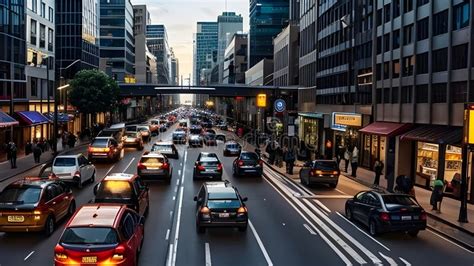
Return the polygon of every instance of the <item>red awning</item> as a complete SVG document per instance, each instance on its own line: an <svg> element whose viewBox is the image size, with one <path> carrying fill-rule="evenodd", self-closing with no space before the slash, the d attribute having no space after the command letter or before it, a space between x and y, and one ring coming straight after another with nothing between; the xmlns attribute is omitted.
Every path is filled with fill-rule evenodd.
<svg viewBox="0 0 474 266"><path fill-rule="evenodd" d="M370 134L385 136L395 136L403 133L409 130L412 126L412 124L390 123L392 122L375 122L359 130L359 132Z"/></svg>
<svg viewBox="0 0 474 266"><path fill-rule="evenodd" d="M401 140L406 140L427 142L441 144L459 144L462 142L462 138L463 134L462 127L447 126L431 125L424 125L416 128L408 132L401 136Z"/></svg>

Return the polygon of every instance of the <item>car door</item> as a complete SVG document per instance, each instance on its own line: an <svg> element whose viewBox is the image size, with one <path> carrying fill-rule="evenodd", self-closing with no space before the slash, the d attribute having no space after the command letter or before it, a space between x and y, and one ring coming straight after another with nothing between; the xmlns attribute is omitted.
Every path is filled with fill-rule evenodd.
<svg viewBox="0 0 474 266"><path fill-rule="evenodd" d="M137 242L137 235L135 234L135 230L137 222L135 220L132 215L132 212L128 211L125 211L122 217L121 224L121 225L119 229L124 239L125 244L124 242L123 244L127 247L127 257L132 258L132 261L135 261L136 256L138 256L137 252L136 252L138 247Z"/></svg>
<svg viewBox="0 0 474 266"><path fill-rule="evenodd" d="M52 183L46 187L46 205L51 212L54 216L56 220L57 220L61 219L64 215L64 207L65 209L64 202L64 195L62 195L64 191L61 187L54 183Z"/></svg>
<svg viewBox="0 0 474 266"><path fill-rule="evenodd" d="M196 205L196 211L198 212L202 206L203 202L204 204L205 198L205 191L204 187L201 187L201 188L197 196Z"/></svg>
<svg viewBox="0 0 474 266"><path fill-rule="evenodd" d="M90 177L91 178L95 172L95 166L84 156L82 156L82 158L86 166L88 173L88 177Z"/></svg>
<svg viewBox="0 0 474 266"><path fill-rule="evenodd" d="M137 194L137 199L138 205L139 205L137 209L140 215L144 215L147 207L148 205L148 190L146 186L143 182L138 176L134 181L134 184L135 190Z"/></svg>
<svg viewBox="0 0 474 266"><path fill-rule="evenodd" d="M352 211L353 217L355 220L361 220L362 214L362 210L364 206L363 204L363 200L365 196L366 192L360 192L354 197L353 202L353 207Z"/></svg>
<svg viewBox="0 0 474 266"><path fill-rule="evenodd" d="M362 207L360 211L360 221L367 225L369 224L370 216L373 211L377 208L380 203L376 196L373 193L369 192L364 195L363 200L362 198L363 203Z"/></svg>
<svg viewBox="0 0 474 266"><path fill-rule="evenodd" d="M89 174L88 171L87 166L81 156L80 155L77 159L77 163L79 168L79 171L81 175L81 181L82 183L89 178Z"/></svg>

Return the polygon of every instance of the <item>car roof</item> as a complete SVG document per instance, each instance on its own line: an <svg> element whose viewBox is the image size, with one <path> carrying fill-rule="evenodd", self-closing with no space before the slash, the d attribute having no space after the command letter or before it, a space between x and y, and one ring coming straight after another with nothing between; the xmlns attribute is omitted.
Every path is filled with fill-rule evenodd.
<svg viewBox="0 0 474 266"><path fill-rule="evenodd" d="M73 155L60 155L56 156L55 160L58 158L77 158L81 156L83 154L77 154Z"/></svg>
<svg viewBox="0 0 474 266"><path fill-rule="evenodd" d="M47 179L39 177L23 177L25 178L16 181L8 185L7 187L16 187L27 186L40 188L44 188L50 184L54 183L57 181L52 179Z"/></svg>
<svg viewBox="0 0 474 266"><path fill-rule="evenodd" d="M161 142L156 142L152 145L172 145L174 144L170 141L159 141Z"/></svg>
<svg viewBox="0 0 474 266"><path fill-rule="evenodd" d="M118 124L114 124L110 126L110 129L118 129L123 128L125 127L125 123L116 123Z"/></svg>
<svg viewBox="0 0 474 266"><path fill-rule="evenodd" d="M164 158L166 157L162 154L158 152L150 152L145 154L141 157L144 158Z"/></svg>
<svg viewBox="0 0 474 266"><path fill-rule="evenodd" d="M136 175L132 174L120 173L113 173L108 175L102 180L105 181L130 181L134 179Z"/></svg>
<svg viewBox="0 0 474 266"><path fill-rule="evenodd" d="M220 182L207 182L204 184L207 190L207 194L212 194L218 196L218 198L232 198L236 197L237 193L236 189L228 182L224 181Z"/></svg>
<svg viewBox="0 0 474 266"><path fill-rule="evenodd" d="M106 139L107 140L112 139L112 137L97 137L93 140L102 140Z"/></svg>
<svg viewBox="0 0 474 266"><path fill-rule="evenodd" d="M80 227L84 226L95 227L114 227L118 224L121 212L126 208L125 205L97 204L89 204L81 207L70 221L67 227Z"/></svg>
<svg viewBox="0 0 474 266"><path fill-rule="evenodd" d="M126 131L125 134L136 134L139 132L133 131Z"/></svg>

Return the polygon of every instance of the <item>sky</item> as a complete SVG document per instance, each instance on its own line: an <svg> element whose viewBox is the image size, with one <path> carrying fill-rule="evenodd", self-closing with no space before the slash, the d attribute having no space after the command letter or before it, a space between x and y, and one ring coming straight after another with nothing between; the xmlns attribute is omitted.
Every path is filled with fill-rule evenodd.
<svg viewBox="0 0 474 266"><path fill-rule="evenodd" d="M196 23L199 21L217 21L217 16L226 10L226 0L131 0L133 5L146 4L151 16L152 24L164 24L167 29L170 47L172 47L179 61L180 73L186 80L192 72L193 66L193 35L196 31ZM249 0L227 0L227 11L241 14L244 19L244 31L248 31L249 11ZM188 82L184 81L185 85Z"/></svg>

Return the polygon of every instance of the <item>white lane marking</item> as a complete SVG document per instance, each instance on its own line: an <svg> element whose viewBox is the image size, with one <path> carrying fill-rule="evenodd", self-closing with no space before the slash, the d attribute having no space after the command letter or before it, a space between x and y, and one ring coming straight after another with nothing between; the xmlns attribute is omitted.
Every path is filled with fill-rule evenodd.
<svg viewBox="0 0 474 266"><path fill-rule="evenodd" d="M177 179L176 186L180 185L179 184L179 181L181 180ZM180 173L179 175L181 175Z"/></svg>
<svg viewBox="0 0 474 266"><path fill-rule="evenodd" d="M169 239L170 229L168 229L166 233L165 240L168 240Z"/></svg>
<svg viewBox="0 0 474 266"><path fill-rule="evenodd" d="M212 265L211 260L211 255L209 243L205 243L205 264L206 266L210 266Z"/></svg>
<svg viewBox="0 0 474 266"><path fill-rule="evenodd" d="M28 258L32 256L35 252L36 251L33 251L29 253L24 259L24 261L28 260Z"/></svg>
<svg viewBox="0 0 474 266"><path fill-rule="evenodd" d="M263 243L260 238L250 219L249 218L248 223L251 229L264 256L268 265L268 266L272 266L273 264L270 257L269 257L268 253L263 244Z"/></svg>
<svg viewBox="0 0 474 266"><path fill-rule="evenodd" d="M314 199L316 200L313 200L316 204L328 213L331 213L331 210L326 206L318 200Z"/></svg>
<svg viewBox="0 0 474 266"><path fill-rule="evenodd" d="M116 164L112 165L109 169L105 174L104 177L105 177L111 172L115 165Z"/></svg>
<svg viewBox="0 0 474 266"><path fill-rule="evenodd" d="M388 262L390 266L393 266L398 265L391 257L387 256L380 252L379 251L379 255Z"/></svg>
<svg viewBox="0 0 474 266"><path fill-rule="evenodd" d="M175 201L176 200L176 196L173 196L172 200Z"/></svg>
<svg viewBox="0 0 474 266"><path fill-rule="evenodd" d="M173 215L173 211L170 211L170 217L174 216Z"/></svg>
<svg viewBox="0 0 474 266"><path fill-rule="evenodd" d="M474 252L467 249L452 241L446 238L432 230L428 228L426 230L437 236L442 239L462 249L472 254L474 254Z"/></svg>
<svg viewBox="0 0 474 266"><path fill-rule="evenodd" d="M174 190L174 193L177 193L179 186L177 185Z"/></svg>
<svg viewBox="0 0 474 266"><path fill-rule="evenodd" d="M335 190L340 193L344 195L348 195L348 194L336 188Z"/></svg>
<svg viewBox="0 0 474 266"><path fill-rule="evenodd" d="M352 265L352 264L348 258L329 240L326 236L322 234L320 230L304 215L302 213L289 199L285 196L270 182L266 179L264 179L269 185L273 187L276 192L280 194L283 199L288 202L289 205L311 226L328 245L341 259L345 264L346 265Z"/></svg>
<svg viewBox="0 0 474 266"><path fill-rule="evenodd" d="M172 262L172 254L174 246L175 245L171 244L170 243L169 248L168 256L166 264L167 266L171 266Z"/></svg>
<svg viewBox="0 0 474 266"><path fill-rule="evenodd" d="M176 265L176 260L178 243L180 228L180 223L181 217L182 207L184 192L184 185L185 171L187 156L187 151L185 151L184 158L184 163L181 181L180 192L179 197L178 208L178 212L177 221L174 239L174 245L172 254L172 258L171 265L174 266Z"/></svg>
<svg viewBox="0 0 474 266"><path fill-rule="evenodd" d="M178 175L181 175L181 170L178 170Z"/></svg>
<svg viewBox="0 0 474 266"><path fill-rule="evenodd" d="M352 199L353 197L354 196L346 195L317 195L313 196L303 196L299 198L312 199Z"/></svg>
<svg viewBox="0 0 474 266"><path fill-rule="evenodd" d="M123 171L123 173L125 173L135 159L135 157L133 157L129 163L125 168Z"/></svg>
<svg viewBox="0 0 474 266"><path fill-rule="evenodd" d="M411 266L411 263L410 263L401 257L398 258L407 266Z"/></svg>
<svg viewBox="0 0 474 266"><path fill-rule="evenodd" d="M311 235L318 235L309 227L311 226L306 225L308 224L303 224L304 227L308 230Z"/></svg>
<svg viewBox="0 0 474 266"><path fill-rule="evenodd" d="M352 225L358 230L378 244L388 251L392 251L390 249L374 238L367 233L363 230L361 229L356 225L346 218L345 216L338 212L335 213L345 220L350 224Z"/></svg>
<svg viewBox="0 0 474 266"><path fill-rule="evenodd" d="M313 205L311 206L310 206L316 213L317 214L337 231L352 243L366 255L371 259L373 264L380 264L381 262L379 258L377 257L371 252L363 245L355 239L343 229L323 213L317 208ZM304 199L303 200L303 201L307 201L309 204L309 201Z"/></svg>

